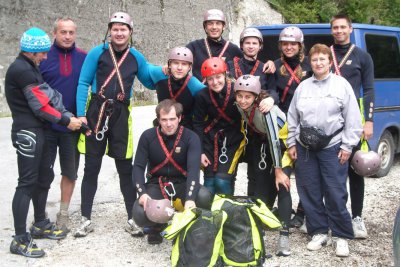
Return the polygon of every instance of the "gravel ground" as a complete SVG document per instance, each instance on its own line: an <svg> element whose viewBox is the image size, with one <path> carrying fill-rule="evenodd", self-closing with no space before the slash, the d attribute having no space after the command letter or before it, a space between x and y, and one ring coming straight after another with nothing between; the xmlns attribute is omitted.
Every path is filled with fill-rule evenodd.
<svg viewBox="0 0 400 267"><path fill-rule="evenodd" d="M136 266L170 266L171 241L166 240L160 245L151 246L147 244L146 237L140 238L134 238L124 231L123 227L126 220L126 214L113 161L105 156L99 182L98 191L93 209L92 220L96 230L84 238L75 238L71 235L62 241L42 240L36 241L39 246L45 249L47 255L40 259L29 259L11 254L6 250L11 239L7 236L1 242L3 249L1 253L0 266ZM266 261L264 266L371 266L394 266L392 248L392 235L393 223L400 199L400 157L398 157L389 175L383 178L377 179L370 178L366 179L365 199L363 216L369 233L368 239L349 241L350 256L346 258L339 258L335 256L333 247L326 247L316 252L311 252L306 250L307 236L296 230L290 235L292 255L288 257L280 257L274 256ZM78 224L80 216L79 208L80 198L80 179L77 183L76 189L71 206L72 213L71 217L73 229ZM152 119L148 112L154 112L154 107L146 107L141 114L136 107L136 120L141 116L147 118L145 122L140 121L136 123L136 143L139 136L140 131L148 127ZM274 255L279 232L275 231L267 231L265 244L267 252ZM237 195L244 195L246 184L245 175L246 164L240 164L236 191ZM48 209L50 218L55 218L58 208L59 193L57 191L49 197ZM292 185L293 207L297 206L298 201L294 179L291 179ZM12 229L5 229L9 237L12 233ZM82 167L78 176L82 178ZM59 190L54 184L52 190Z"/></svg>

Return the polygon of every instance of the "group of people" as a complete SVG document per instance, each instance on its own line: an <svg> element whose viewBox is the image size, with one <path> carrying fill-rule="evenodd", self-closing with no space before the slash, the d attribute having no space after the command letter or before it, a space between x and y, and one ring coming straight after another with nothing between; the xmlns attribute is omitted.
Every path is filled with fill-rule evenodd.
<svg viewBox="0 0 400 267"><path fill-rule="evenodd" d="M238 162L248 162L248 195L261 199L272 209L278 196L277 214L282 224L276 255L290 256L289 228L304 225L312 240L306 245L308 250L316 250L334 241L337 256L349 256L347 239L368 237L361 217L364 193L364 180L349 167L349 158L359 148L361 136L368 141L373 132L373 64L370 56L350 43L351 21L345 14L332 17L331 28L335 43L331 48L321 44L314 45L306 57L302 30L293 26L282 29L278 44L282 56L273 62L262 63L257 57L263 46L263 35L255 28L245 28L240 37L240 47L221 38L227 22L222 11L213 8L204 13L203 27L207 37L171 49L166 67L149 64L145 57L132 46L133 22L126 12L116 12L111 16L103 43L86 53L75 46L76 25L71 18L62 18L55 21L53 45L44 30L31 27L21 38L21 52L6 74L6 96L13 117L12 140L17 152L19 178L12 205L14 220L15 234L10 247L10 252L28 257L41 257L46 253L33 242L32 238L62 239L67 236L69 215L68 210L76 179L80 152L86 156L81 191L81 222L74 234L75 238L87 236L93 229L91 214L104 153L114 158L127 213L126 231L133 236L148 235L149 244L162 243L161 231L165 225L146 219L146 210L148 199L169 199L177 211L198 207L210 208L213 194L234 195ZM132 88L136 76L145 87L156 91L158 99L154 127L143 132L140 138L133 163L133 146L131 108ZM56 224L48 219L45 211L48 191L54 178L53 166L58 146L61 170L61 202ZM292 206L289 178L294 169L300 200L296 215L291 220ZM33 204L35 221L27 234L26 221L31 199ZM317 133L323 143L318 149L307 143L308 135ZM346 177L350 176L351 217L346 207L347 196ZM204 183L200 184L200 168L204 174ZM330 229L332 238L327 237Z"/></svg>

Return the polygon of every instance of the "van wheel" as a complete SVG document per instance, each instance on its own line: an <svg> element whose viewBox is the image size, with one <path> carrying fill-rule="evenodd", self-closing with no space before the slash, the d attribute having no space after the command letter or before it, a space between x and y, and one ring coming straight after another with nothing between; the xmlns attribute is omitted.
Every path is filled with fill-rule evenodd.
<svg viewBox="0 0 400 267"><path fill-rule="evenodd" d="M381 177L386 176L389 172L392 165L394 159L394 155L395 147L393 138L391 133L387 130L385 130L382 135L379 141L377 151L381 158L381 166L380 170L372 177Z"/></svg>

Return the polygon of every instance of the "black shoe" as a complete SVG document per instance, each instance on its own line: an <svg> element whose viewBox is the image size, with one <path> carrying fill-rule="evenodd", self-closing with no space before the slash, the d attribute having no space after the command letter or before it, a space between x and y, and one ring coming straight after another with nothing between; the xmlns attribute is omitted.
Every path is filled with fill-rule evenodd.
<svg viewBox="0 0 400 267"><path fill-rule="evenodd" d="M45 252L41 249L37 247L29 233L24 234L26 235L15 236L10 245L10 252L14 254L21 255L27 257L33 258L37 258L41 257L45 255Z"/></svg>
<svg viewBox="0 0 400 267"><path fill-rule="evenodd" d="M148 244L154 245L159 244L161 244L163 241L163 239L161 235L159 234L161 233L149 233L147 237Z"/></svg>
<svg viewBox="0 0 400 267"><path fill-rule="evenodd" d="M291 218L290 225L288 225L292 228L296 227L297 228L301 227L302 223L303 225L304 220L304 216L303 216L296 214L293 218L292 220Z"/></svg>
<svg viewBox="0 0 400 267"><path fill-rule="evenodd" d="M58 229L54 223L53 223L49 221L51 220L47 219L46 220L38 223L33 224L30 229L30 232L33 238L38 238L36 239L42 238L46 238L55 240L59 240L64 238L66 237L68 232L65 230Z"/></svg>

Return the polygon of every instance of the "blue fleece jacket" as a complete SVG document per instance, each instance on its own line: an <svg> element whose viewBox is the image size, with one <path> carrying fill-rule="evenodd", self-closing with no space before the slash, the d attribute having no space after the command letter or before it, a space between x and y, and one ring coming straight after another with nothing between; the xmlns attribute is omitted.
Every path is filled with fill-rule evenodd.
<svg viewBox="0 0 400 267"><path fill-rule="evenodd" d="M62 100L64 105L67 110L76 115L76 94L80 72L87 53L74 45L69 49L65 49L60 47L54 42L47 56L47 60L40 63L40 70L45 82L62 94ZM65 127L53 123L52 128L56 130L65 132L70 131Z"/></svg>

